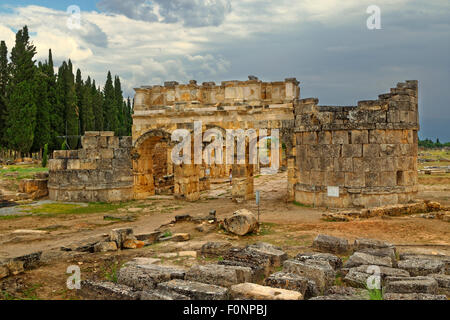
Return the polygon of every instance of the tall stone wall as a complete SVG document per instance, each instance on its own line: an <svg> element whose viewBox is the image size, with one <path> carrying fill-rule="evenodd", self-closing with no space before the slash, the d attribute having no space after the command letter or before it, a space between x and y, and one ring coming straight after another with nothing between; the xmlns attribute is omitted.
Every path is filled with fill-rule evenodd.
<svg viewBox="0 0 450 320"><path fill-rule="evenodd" d="M318 206L337 207L370 207L390 204L405 203L413 199L417 191L417 168L418 138L417 133L419 129L418 116L418 81L408 81L400 83L387 94L380 95L378 100L360 101L357 106L346 107L318 106L318 99L301 99L295 107L296 163L295 168L296 183L294 188L295 200L299 202Z"/></svg>
<svg viewBox="0 0 450 320"><path fill-rule="evenodd" d="M105 202L124 201L133 199L133 176L131 156L132 137L116 137L113 132L86 132L82 139L82 149L76 150L70 150L54 151L53 159L49 160L49 181L48 186L50 199L57 201L84 202Z"/></svg>

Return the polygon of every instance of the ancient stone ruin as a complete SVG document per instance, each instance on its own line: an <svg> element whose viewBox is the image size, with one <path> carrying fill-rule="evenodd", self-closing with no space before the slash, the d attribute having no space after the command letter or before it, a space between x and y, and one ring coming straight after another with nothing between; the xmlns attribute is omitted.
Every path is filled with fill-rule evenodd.
<svg viewBox="0 0 450 320"><path fill-rule="evenodd" d="M49 191L51 199L71 201L115 201L133 199L143 199L156 194L173 194L182 199L198 200L201 191L209 189L211 178L228 177L232 171L232 196L237 202L254 198L253 177L261 168L260 164L252 164L249 160L250 136L245 143L246 157L244 162L227 163L225 149L223 164L194 164L173 164L171 156L175 144L172 140L172 133L177 129L185 129L192 133L215 128L223 132L229 129L240 130L266 130L269 136L274 129L279 129L280 157L270 162L279 161L279 167L287 170L287 200L318 206L337 207L361 207L366 208L389 204L406 203L413 199L417 191L418 81L400 83L388 93L380 95L378 100L358 102L356 107L318 106L318 99L300 99L299 82L294 78L283 81L266 83L252 77L249 81L226 81L218 85L210 81L198 86L195 80L186 85L167 81L164 86L147 86L136 89L134 109L132 137L113 137L111 133L86 133L82 141L83 149L72 151L56 151L50 165ZM196 140L192 134L193 145L199 142L204 148L205 142ZM194 122L201 123L201 128L195 128Z"/></svg>

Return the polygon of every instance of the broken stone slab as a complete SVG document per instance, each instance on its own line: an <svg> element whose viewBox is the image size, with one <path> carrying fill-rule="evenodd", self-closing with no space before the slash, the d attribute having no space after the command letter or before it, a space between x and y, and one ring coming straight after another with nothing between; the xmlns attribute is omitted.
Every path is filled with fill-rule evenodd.
<svg viewBox="0 0 450 320"><path fill-rule="evenodd" d="M215 285L186 280L175 279L167 282L159 283L157 287L162 292L166 293L174 292L188 297L193 300L228 300L228 289L226 288Z"/></svg>
<svg viewBox="0 0 450 320"><path fill-rule="evenodd" d="M390 258L392 262L392 266L396 267L397 265L397 257L396 253L395 248L391 247L388 247L384 248L366 248L358 250L357 252L359 252L367 254L374 256L383 257L388 257Z"/></svg>
<svg viewBox="0 0 450 320"><path fill-rule="evenodd" d="M381 284L387 276L403 277L410 277L410 275L407 271L399 269L382 266L376 266L362 265L355 268L351 268L344 278L343 281L347 284L353 287L359 287L363 288L367 287L367 281L370 276L376 276L375 269L379 273Z"/></svg>
<svg viewBox="0 0 450 320"><path fill-rule="evenodd" d="M268 274L269 272L265 267L253 264L253 263L243 261L229 260L225 260L227 259L218 261L219 266L220 265L229 266L235 266L249 268L252 270L252 282L260 283Z"/></svg>
<svg viewBox="0 0 450 320"><path fill-rule="evenodd" d="M84 298L90 300L139 300L140 296L140 293L129 287L121 284L116 284L112 282L102 282L87 280L81 281L81 289L78 290L79 294Z"/></svg>
<svg viewBox="0 0 450 320"><path fill-rule="evenodd" d="M431 277L411 277L407 278L403 277L387 277L385 283L384 289L386 293L422 293L435 294L437 293L438 285L437 281Z"/></svg>
<svg viewBox="0 0 450 320"><path fill-rule="evenodd" d="M144 241L140 241L135 239L128 239L123 242L122 247L124 249L134 249L141 248L145 246L145 242Z"/></svg>
<svg viewBox="0 0 450 320"><path fill-rule="evenodd" d="M153 301L158 300L190 300L190 298L184 295L176 293L177 292L163 292L159 290L149 290L145 291L142 291L140 296L140 300L149 300Z"/></svg>
<svg viewBox="0 0 450 320"><path fill-rule="evenodd" d="M327 288L333 285L335 278L335 272L328 262L319 260L307 260L303 261L295 260L286 260L283 265L283 271L289 273L294 273L312 280L314 280L320 292L324 292Z"/></svg>
<svg viewBox="0 0 450 320"><path fill-rule="evenodd" d="M328 253L299 253L294 259L301 261L312 260L316 260L327 261L335 271L342 267L342 259L332 254Z"/></svg>
<svg viewBox="0 0 450 320"><path fill-rule="evenodd" d="M446 293L444 294L450 295L450 275L442 274L430 274L432 275L428 275L437 281L439 289L444 292Z"/></svg>
<svg viewBox="0 0 450 320"><path fill-rule="evenodd" d="M135 235L136 239L140 241L148 241L149 243L153 243L158 241L159 237L161 236L161 232L159 231L154 231L154 232L143 234Z"/></svg>
<svg viewBox="0 0 450 320"><path fill-rule="evenodd" d="M113 229L110 231L109 238L110 241L115 241L117 245L118 248L121 249L123 248L123 244L126 240L131 239L136 239L133 235L133 229L131 228L120 228L118 229Z"/></svg>
<svg viewBox="0 0 450 320"><path fill-rule="evenodd" d="M414 253L410 253L406 252L407 253L401 253L400 256L400 260L410 260L414 259L423 260L437 260L442 261L445 265L445 272L446 274L450 274L450 256L444 255L423 254Z"/></svg>
<svg viewBox="0 0 450 320"><path fill-rule="evenodd" d="M310 300L353 300L351 301L358 300L370 300L363 296L355 295L335 294L330 294L332 295L319 296L311 298Z"/></svg>
<svg viewBox="0 0 450 320"><path fill-rule="evenodd" d="M117 251L118 249L116 242L112 241L103 241L105 242L100 242L94 245L94 252L104 252L113 251Z"/></svg>
<svg viewBox="0 0 450 320"><path fill-rule="evenodd" d="M320 234L314 239L313 244L313 248L323 252L334 253L340 254L341 253L345 253L349 251L350 247L347 240L345 239L327 235L321 234Z"/></svg>
<svg viewBox="0 0 450 320"><path fill-rule="evenodd" d="M190 234L188 233L177 233L173 235L171 240L173 241L180 242L189 241L190 239Z"/></svg>
<svg viewBox="0 0 450 320"><path fill-rule="evenodd" d="M200 252L202 256L209 257L213 257L222 256L226 254L232 246L233 245L229 242L221 241L218 241L214 242L208 242L204 244L201 248Z"/></svg>
<svg viewBox="0 0 450 320"><path fill-rule="evenodd" d="M175 216L175 222L180 222L191 221L192 219L192 218L189 214L185 214L183 215L179 215Z"/></svg>
<svg viewBox="0 0 450 320"><path fill-rule="evenodd" d="M382 296L384 300L447 300L447 297L444 295L440 295L421 293L386 293Z"/></svg>
<svg viewBox="0 0 450 320"><path fill-rule="evenodd" d="M232 217L225 218L223 223L225 230L236 235L243 236L249 233L256 231L258 228L258 224L256 216L253 213L246 209L240 209L233 213Z"/></svg>
<svg viewBox="0 0 450 320"><path fill-rule="evenodd" d="M303 296L300 292L296 291L269 287L256 284L252 283L243 283L241 284L233 285L230 289L230 294L233 299L244 300L303 300Z"/></svg>
<svg viewBox="0 0 450 320"><path fill-rule="evenodd" d="M264 256L266 256L270 259L271 265L271 267L278 267L282 266L283 262L287 260L288 259L288 255L278 247L275 246L271 244L262 242L258 242L258 243L253 244L246 247L245 250L250 252L254 252Z"/></svg>
<svg viewBox="0 0 450 320"><path fill-rule="evenodd" d="M186 274L185 280L188 280L211 284L212 284L224 287L229 287L233 285L246 282L250 282L252 279L253 273L252 269L248 267L234 266L230 266L215 264L209 264L207 265L194 265Z"/></svg>
<svg viewBox="0 0 450 320"><path fill-rule="evenodd" d="M351 255L344 265L344 268L352 268L357 267L361 265L373 265L382 266L393 267L392 261L390 257L382 256L377 256L361 252L356 252L352 255Z"/></svg>
<svg viewBox="0 0 450 320"><path fill-rule="evenodd" d="M280 272L276 272L265 279L264 283L266 286L283 289L296 291L301 293L305 298L305 294L308 288L308 281L311 281L306 278L293 273Z"/></svg>
<svg viewBox="0 0 450 320"><path fill-rule="evenodd" d="M355 251L359 251L363 249L378 249L389 248L393 248L395 247L391 244L387 242L379 240L374 239L358 238L359 239L355 239L353 246L353 247Z"/></svg>
<svg viewBox="0 0 450 320"><path fill-rule="evenodd" d="M412 259L408 260L402 260L398 262L398 268L406 270L413 276L424 276L435 273L444 273L445 269L445 263L439 260L435 259L431 260L431 259Z"/></svg>
<svg viewBox="0 0 450 320"><path fill-rule="evenodd" d="M118 283L132 287L138 290L147 290L156 288L157 284L174 279L184 279L186 270L177 267L173 267L151 264L131 264L120 269L118 275Z"/></svg>
<svg viewBox="0 0 450 320"><path fill-rule="evenodd" d="M37 251L39 252L36 252L17 257L13 258L14 261L19 261L23 262L23 269L28 270L39 266L40 260L42 255L42 251Z"/></svg>

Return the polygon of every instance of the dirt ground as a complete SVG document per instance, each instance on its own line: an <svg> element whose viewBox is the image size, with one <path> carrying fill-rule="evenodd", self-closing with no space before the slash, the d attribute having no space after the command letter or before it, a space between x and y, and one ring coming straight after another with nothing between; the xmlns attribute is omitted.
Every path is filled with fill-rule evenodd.
<svg viewBox="0 0 450 320"><path fill-rule="evenodd" d="M231 188L228 182L212 184L211 190L202 194L201 200L191 203L175 200L169 196L154 197L144 201L134 201L126 203L115 211L108 211L107 215L134 215L138 219L133 222L110 221L103 218L105 213L44 215L5 219L0 219L0 258L7 258L38 251L44 251L43 258L44 263L40 268L28 271L23 274L0 280L0 299L78 299L76 292L68 290L66 286L66 268L71 265L78 265L82 272L82 279L92 278L104 280L114 278L120 265L134 257L141 256L162 258L162 262L187 266L208 261L201 257L172 257L166 253L199 249L204 242L215 240L226 240L238 245L260 241L269 242L280 246L290 254L309 251L314 238L319 232L346 238L351 241L359 237L373 238L388 241L396 245L399 251L417 251L438 254L450 254L450 228L448 222L406 216L401 217L376 218L346 222L329 222L321 220L321 214L327 209L321 208L311 208L285 201L286 189L286 172L273 175L262 175L255 178L255 190L261 191L260 220L262 224L259 234L242 237L231 236L218 229L211 232L198 232L193 222L164 227L172 232L188 232L191 236L191 241L179 243L161 243L134 250L125 250L112 253L86 253L61 251L60 247L91 239L96 239L113 228L132 227L135 234L148 233L173 220L176 215L207 216L210 210L216 210L218 220L223 219L238 209L245 208L257 213L258 209L253 200L240 204L232 203L230 196ZM428 175L426 184L421 185L418 198L430 199L450 206L450 177L441 177L430 183ZM37 234L26 230L38 230Z"/></svg>

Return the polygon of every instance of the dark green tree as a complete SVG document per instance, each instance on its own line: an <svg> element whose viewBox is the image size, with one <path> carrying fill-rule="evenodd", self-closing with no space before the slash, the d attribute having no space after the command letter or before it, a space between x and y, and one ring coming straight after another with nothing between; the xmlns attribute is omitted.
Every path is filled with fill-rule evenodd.
<svg viewBox="0 0 450 320"><path fill-rule="evenodd" d="M112 131L116 132L118 127L118 110L116 104L115 91L112 79L111 72L108 72L107 79L103 91L104 100L103 103L104 128L104 130L108 131Z"/></svg>
<svg viewBox="0 0 450 320"><path fill-rule="evenodd" d="M34 140L32 148L32 151L35 152L40 150L51 141L51 123L50 116L51 108L50 103L48 97L48 76L46 72L47 67L46 64L39 63L39 66L35 75L36 101L36 125L34 135Z"/></svg>
<svg viewBox="0 0 450 320"><path fill-rule="evenodd" d="M8 62L7 53L8 55L7 47L5 41L1 41L0 44L0 145L4 146L4 139L3 141L5 130L5 120L7 113L7 109L6 92L7 84L9 79Z"/></svg>
<svg viewBox="0 0 450 320"><path fill-rule="evenodd" d="M121 84L119 76L115 76L114 82L115 100L115 106L117 114L117 122L116 135L121 136L125 136L126 134L126 123L125 119L126 119L124 104L123 93L121 88Z"/></svg>
<svg viewBox="0 0 450 320"><path fill-rule="evenodd" d="M93 81L91 91L91 93L93 101L93 110L95 121L95 131L101 131L105 129L104 121L103 106L104 102L103 101L103 95L99 87L97 90L96 84L94 79Z"/></svg>
<svg viewBox="0 0 450 320"><path fill-rule="evenodd" d="M36 103L37 97L36 90L36 67L33 59L36 53L36 48L30 41L27 26L17 32L15 44L11 52L11 62L9 67L11 78L6 88L7 100L7 110L5 140L7 141L10 148L23 153L28 153L33 145L36 122Z"/></svg>
<svg viewBox="0 0 450 320"><path fill-rule="evenodd" d="M95 117L94 112L93 105L92 86L91 79L88 75L88 77L82 88L83 92L82 94L83 98L82 103L83 107L84 125L84 130L87 131L95 131Z"/></svg>
<svg viewBox="0 0 450 320"><path fill-rule="evenodd" d="M83 135L85 131L86 116L84 110L85 106L83 104L83 92L84 94L83 86L83 82L82 78L81 71L80 69L77 69L75 83L75 89L77 100L77 107L79 115L79 131L81 135Z"/></svg>

